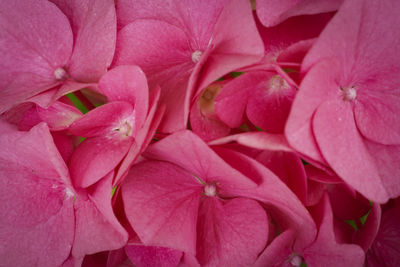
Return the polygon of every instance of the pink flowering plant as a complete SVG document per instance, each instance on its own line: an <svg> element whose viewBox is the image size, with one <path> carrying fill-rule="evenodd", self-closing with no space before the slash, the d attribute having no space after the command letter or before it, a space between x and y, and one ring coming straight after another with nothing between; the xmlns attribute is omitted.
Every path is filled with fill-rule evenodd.
<svg viewBox="0 0 400 267"><path fill-rule="evenodd" d="M3 0L0 6L0 267L28 266L179 267L188 266L230 267L317 266L400 266L400 0L54 0Z"/></svg>

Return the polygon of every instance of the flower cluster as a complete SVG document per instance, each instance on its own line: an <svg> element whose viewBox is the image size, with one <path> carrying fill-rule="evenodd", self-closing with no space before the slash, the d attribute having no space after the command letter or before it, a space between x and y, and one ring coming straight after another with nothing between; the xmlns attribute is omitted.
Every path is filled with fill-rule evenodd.
<svg viewBox="0 0 400 267"><path fill-rule="evenodd" d="M400 266L400 0L40 0L2 0L0 7L0 266L161 266L165 267L186 266Z"/></svg>

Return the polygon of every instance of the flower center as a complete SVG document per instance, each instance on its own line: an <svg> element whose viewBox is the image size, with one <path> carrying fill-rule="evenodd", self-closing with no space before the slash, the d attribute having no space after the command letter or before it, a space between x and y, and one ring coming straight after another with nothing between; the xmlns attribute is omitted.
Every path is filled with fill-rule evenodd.
<svg viewBox="0 0 400 267"><path fill-rule="evenodd" d="M193 62L195 63L199 62L200 59L202 55L202 51L197 50L193 52L191 57Z"/></svg>
<svg viewBox="0 0 400 267"><path fill-rule="evenodd" d="M133 128L131 124L127 121L122 122L117 128L114 129L114 131L116 131L127 137L131 136L133 132Z"/></svg>
<svg viewBox="0 0 400 267"><path fill-rule="evenodd" d="M303 263L303 258L301 256L297 255L293 255L289 261L292 266L296 266L297 267L301 266L302 261Z"/></svg>
<svg viewBox="0 0 400 267"><path fill-rule="evenodd" d="M291 88L290 86L281 76L277 75L271 78L269 82L269 92L272 93L277 93L286 91Z"/></svg>
<svg viewBox="0 0 400 267"><path fill-rule="evenodd" d="M64 68L58 67L60 68L57 68L54 72L54 76L56 80L65 80L68 76L68 75L66 71Z"/></svg>
<svg viewBox="0 0 400 267"><path fill-rule="evenodd" d="M206 184L204 187L204 194L209 197L212 197L217 195L217 188L215 184Z"/></svg>
<svg viewBox="0 0 400 267"><path fill-rule="evenodd" d="M355 100L357 96L357 92L355 87L353 86L349 87L340 87L340 88L342 95L342 99L345 101L353 101Z"/></svg>

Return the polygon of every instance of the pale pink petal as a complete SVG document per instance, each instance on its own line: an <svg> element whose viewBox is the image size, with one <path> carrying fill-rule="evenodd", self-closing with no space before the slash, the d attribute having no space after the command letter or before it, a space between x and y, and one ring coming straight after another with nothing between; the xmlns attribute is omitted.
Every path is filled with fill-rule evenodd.
<svg viewBox="0 0 400 267"><path fill-rule="evenodd" d="M26 99L50 88L59 83L54 73L57 68L64 67L68 60L71 54L73 39L71 29L68 21L64 14L53 4L43 0L35 1L31 0L27 1L19 0L14 1L2 1L0 7L0 23L1 27L0 34L0 38L2 42L0 46L0 55L2 59L0 65L0 112L4 111L10 107Z"/></svg>
<svg viewBox="0 0 400 267"><path fill-rule="evenodd" d="M68 185L69 179L66 167L53 142L47 126L43 122L28 132L19 132L14 129L9 129L5 122L0 121L0 144L2 148L0 154L0 200L2 204L0 211L0 237L2 241L0 245L0 252L1 264L5 266L59 266L69 257L74 235L74 227L73 199L70 194L71 190Z"/></svg>
<svg viewBox="0 0 400 267"><path fill-rule="evenodd" d="M201 266L249 266L254 263L258 255L265 246L268 238L268 218L266 212L259 203L253 200L241 198L236 198L224 201L216 198L208 197L202 202L199 211L199 221L197 229L198 233L197 248L197 257Z"/></svg>
<svg viewBox="0 0 400 267"><path fill-rule="evenodd" d="M256 9L258 17L265 26L270 27L275 25L279 23L292 16L315 14L333 11L339 8L343 0L286 0L282 1L276 0L258 0L256 3Z"/></svg>
<svg viewBox="0 0 400 267"><path fill-rule="evenodd" d="M151 246L135 245L129 245L125 247L126 253L130 260L138 267L150 267L154 266L167 267L177 267L182 257L183 253L180 251L168 248Z"/></svg>
<svg viewBox="0 0 400 267"><path fill-rule="evenodd" d="M74 36L74 47L72 55L68 65L68 73L74 79L80 82L97 82L100 78L107 70L112 61L114 54L116 39L116 19L115 4L113 0L50 0L54 3L61 9L68 18L70 22Z"/></svg>
<svg viewBox="0 0 400 267"><path fill-rule="evenodd" d="M202 185L196 181L195 176L175 165L167 162L148 161L134 166L129 173L122 186L122 196L124 203L125 212L130 223L142 242L146 245L163 246L190 253L194 255L196 250L196 230L197 212L202 189Z"/></svg>
<svg viewBox="0 0 400 267"><path fill-rule="evenodd" d="M132 138L117 138L105 136L100 136L96 137L88 138L78 145L78 147L74 150L69 163L71 177L75 186L80 187L87 187L95 183L116 167L126 154L131 146L133 141Z"/></svg>
<svg viewBox="0 0 400 267"><path fill-rule="evenodd" d="M112 69L103 76L99 82L99 92L105 95L109 101L124 101L133 105L135 112L135 124L136 128L141 128L146 118L148 110L149 92L147 84L147 80L142 70L136 66L119 66Z"/></svg>
<svg viewBox="0 0 400 267"><path fill-rule="evenodd" d="M122 247L126 244L128 237L127 233L119 223L113 212L111 204L111 195L112 189L111 185L113 173L109 173L106 177L88 189L88 195L85 191L76 196L75 208L76 220L76 227L74 243L72 251L72 255L76 258L82 257L87 254L92 254L102 251L118 249Z"/></svg>
<svg viewBox="0 0 400 267"><path fill-rule="evenodd" d="M343 102L339 99L326 102L319 106L313 120L313 126L316 139L324 156L334 171L347 183L369 199L381 203L386 202L389 196L380 176L374 160L372 156L368 151L359 134L356 127L351 107L348 103Z"/></svg>

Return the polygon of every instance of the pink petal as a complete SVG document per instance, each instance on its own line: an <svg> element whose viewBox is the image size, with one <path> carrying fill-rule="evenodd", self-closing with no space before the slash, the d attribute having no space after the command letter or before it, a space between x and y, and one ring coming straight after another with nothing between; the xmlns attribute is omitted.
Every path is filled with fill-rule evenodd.
<svg viewBox="0 0 400 267"><path fill-rule="evenodd" d="M265 26L270 27L275 25L279 23L292 16L315 14L328 12L336 10L341 4L343 0L286 0L282 1L274 0L258 0L256 5L256 9L258 17Z"/></svg>
<svg viewBox="0 0 400 267"><path fill-rule="evenodd" d="M288 84L281 76L268 72L264 72L263 81L256 85L249 97L246 112L248 119L254 124L268 132L275 133L283 133L284 127L296 93L296 89Z"/></svg>
<svg viewBox="0 0 400 267"><path fill-rule="evenodd" d="M324 100L328 100L330 98L337 98L338 96L335 90L329 90L324 88L339 88L336 82L335 78L338 74L340 69L338 65L333 61L324 60L311 69L304 78L300 86L300 90L297 94L292 106L287 122L285 130L285 134L290 145L299 152L309 157L316 162L326 163L320 152L315 141L311 124L312 116L317 108Z"/></svg>
<svg viewBox="0 0 400 267"><path fill-rule="evenodd" d="M67 259L70 253L74 235L73 199L70 195L71 190L68 185L69 179L67 169L52 140L49 130L45 124L40 124L28 132L19 132L0 121L0 144L2 148L0 154L0 200L2 204L0 211L0 239L2 240L0 252L1 264L7 266L59 266Z"/></svg>
<svg viewBox="0 0 400 267"><path fill-rule="evenodd" d="M165 162L148 161L134 166L129 173L122 186L122 196L127 217L133 228L145 245L162 246L190 253L194 255L196 250L196 230L197 212L202 188L201 184L197 182L194 176L181 168L173 164Z"/></svg>
<svg viewBox="0 0 400 267"><path fill-rule="evenodd" d="M74 151L71 157L69 164L72 179L75 186L84 188L93 184L102 178L116 167L127 153L133 141L132 138L126 138L120 139L104 136L100 136L98 137L86 138Z"/></svg>
<svg viewBox="0 0 400 267"><path fill-rule="evenodd" d="M76 108L70 105L65 104L59 101L53 103L49 108L45 109L38 106L36 108L39 116L42 120L47 123L49 127L52 131L63 130L69 127L74 121L82 116L82 113Z"/></svg>
<svg viewBox="0 0 400 267"><path fill-rule="evenodd" d="M286 266L282 264L284 264L288 257L292 252L291 246L295 236L294 231L289 229L285 231L275 238L258 257L254 267L263 267L268 266L275 267L279 267Z"/></svg>
<svg viewBox="0 0 400 267"><path fill-rule="evenodd" d="M62 67L66 64L71 54L73 40L70 25L65 15L61 13L59 9L47 1L27 1L19 0L17 1L3 1L0 6L1 11L0 22L2 29L0 32L0 38L2 41L0 48L0 55L2 59L0 66L0 113L12 106L23 101L29 97L33 96L50 88L60 82L56 80L54 72L57 68Z"/></svg>
<svg viewBox="0 0 400 267"><path fill-rule="evenodd" d="M76 197L75 207L76 221L76 228L74 244L72 251L72 255L77 258L82 257L87 254L92 254L102 251L118 249L122 247L126 244L128 237L127 233L119 223L113 212L111 204L111 193L112 189L111 185L113 173L110 173L97 184L88 189L88 195L84 192Z"/></svg>
<svg viewBox="0 0 400 267"><path fill-rule="evenodd" d="M400 174L400 146L391 146L378 144L373 142L365 141L366 146L369 152L374 158L379 173L386 190L391 198L395 198L400 196L400 184L397 178Z"/></svg>
<svg viewBox="0 0 400 267"><path fill-rule="evenodd" d="M268 219L265 210L256 201L243 198L235 198L231 200L224 201L216 198L206 198L202 203L199 210L198 236L197 245L198 243L197 257L202 266L249 266L254 263L258 255L266 245L268 234Z"/></svg>
<svg viewBox="0 0 400 267"><path fill-rule="evenodd" d="M200 104L201 99L196 101L192 106L190 114L190 124L193 132L195 133L204 140L208 141L219 138L225 136L230 132L230 128L225 124L219 120L215 114L203 114Z"/></svg>
<svg viewBox="0 0 400 267"><path fill-rule="evenodd" d="M381 220L381 208L379 204L373 204L369 213L366 221L362 228L357 231L354 236L354 243L358 244L359 245L366 251L370 248L374 241L377 235L380 226ZM368 252L367 254L367 259L368 257Z"/></svg>
<svg viewBox="0 0 400 267"><path fill-rule="evenodd" d="M232 135L215 140L208 143L208 144L213 145L218 145L228 143L234 141L242 145L249 147L258 149L262 149L276 151L285 151L290 152L294 151L290 147L284 135L278 134L274 134L263 132L247 132L244 133Z"/></svg>
<svg viewBox="0 0 400 267"><path fill-rule="evenodd" d="M162 85L161 102L167 104L166 115L162 128L172 132L185 127L189 109L189 100L187 94L191 95L187 89L189 77L195 65L191 58L191 49L188 45L188 41L183 31L171 25L161 21L145 20L139 20L128 25L119 32L115 64L119 65L128 64L137 64L142 68L149 80L149 87L152 88L158 85Z"/></svg>
<svg viewBox="0 0 400 267"><path fill-rule="evenodd" d="M179 263L183 253L179 251L168 248L149 246L132 245L134 246L126 246L125 249L126 253L131 261L138 267L149 267L153 266L168 267L176 267Z"/></svg>
<svg viewBox="0 0 400 267"><path fill-rule="evenodd" d="M119 101L108 103L90 111L70 125L69 130L73 135L85 137L91 137L100 136L111 135L111 133L116 131L125 120L131 120L135 118L133 114L133 106L127 102ZM137 128L133 128L132 131L135 132ZM130 126L131 122L129 121Z"/></svg>
<svg viewBox="0 0 400 267"><path fill-rule="evenodd" d="M375 240L367 254L366 266L382 266L382 263L384 263L388 266L397 266L400 262L399 242L400 238L400 218L399 205L395 203L395 206L383 213L378 233Z"/></svg>
<svg viewBox="0 0 400 267"><path fill-rule="evenodd" d="M168 161L177 165L192 173L205 182L217 181L221 188L255 188L256 184L247 177L231 167L225 162L213 151L196 135L189 131L180 131L165 138L149 147L144 155L153 159ZM174 154L170 152L174 150Z"/></svg>
<svg viewBox="0 0 400 267"><path fill-rule="evenodd" d="M248 0L230 0L223 9L220 14L213 30L213 34L210 40L211 52L209 57L203 68L198 87L200 89L204 88L211 83L226 74L230 72L245 66L256 63L264 56L264 47L261 39L257 31L254 19L252 15L251 6Z"/></svg>
<svg viewBox="0 0 400 267"><path fill-rule="evenodd" d="M113 0L104 0L100 1L92 0L50 0L54 3L61 9L68 18L70 22L74 36L74 49L68 67L68 72L73 79L82 82L97 82L100 78L106 72L112 61L114 54L116 39L116 19L115 4Z"/></svg>
<svg viewBox="0 0 400 267"><path fill-rule="evenodd" d="M308 248L303 252L303 256L307 264L311 266L362 266L365 256L363 250L359 246L351 244L340 244L336 243L333 228L333 216L329 202L329 198L325 195L321 203L317 208L321 214L322 220L316 241Z"/></svg>
<svg viewBox="0 0 400 267"><path fill-rule="evenodd" d="M106 96L109 101L124 101L133 105L135 112L135 122L136 128L141 128L145 120L148 111L149 91L147 84L147 80L144 74L140 68L136 66L120 66L112 69L103 76L99 82L99 91Z"/></svg>
<svg viewBox="0 0 400 267"><path fill-rule="evenodd" d="M307 70L317 62L324 58L335 58L342 64L342 74L336 77L341 87L354 87L355 93L354 109L357 125L362 135L370 140L384 144L400 144L399 128L400 122L396 115L399 109L400 90L399 92L400 79L396 74L400 69L398 62L399 57L391 52L400 49L399 35L400 31L398 13L400 9L400 2L358 1L346 1L333 19L327 26L314 46L304 60L303 70Z"/></svg>
<svg viewBox="0 0 400 267"><path fill-rule="evenodd" d="M258 72L250 72L242 75L236 78L225 84L222 88L220 92L215 99L215 111L219 119L232 128L239 127L244 121L244 115L249 93L253 90L257 83L265 77Z"/></svg>
<svg viewBox="0 0 400 267"><path fill-rule="evenodd" d="M127 154L122 161L114 180L113 185L114 186L119 184L121 180L129 170L139 156L147 147L150 143L163 116L165 110L165 106L159 107L158 105L159 100L160 92L159 88L152 92L150 103L150 109L147 115L146 121L145 121L143 126L136 134L134 142L130 148Z"/></svg>
<svg viewBox="0 0 400 267"><path fill-rule="evenodd" d="M296 250L302 249L314 239L316 232L315 225L307 210L299 200L283 182L268 169L260 163L251 158L240 153L232 150L220 147L214 147L214 150L228 163L259 184L257 188L251 188L247 189L243 187L221 187L221 194L226 198L239 197L237 196L253 199L265 203L269 206L277 207L278 212L275 213L271 208L271 215L276 216L277 220L286 228L291 228L296 230L297 236L294 246Z"/></svg>
<svg viewBox="0 0 400 267"><path fill-rule="evenodd" d="M358 191L369 199L382 203L387 201L389 196L379 174L373 158L366 148L362 138L360 137L355 124L351 106L339 99L326 102L320 105L316 112L313 122L313 126L316 139L324 156L332 168L341 178Z"/></svg>

